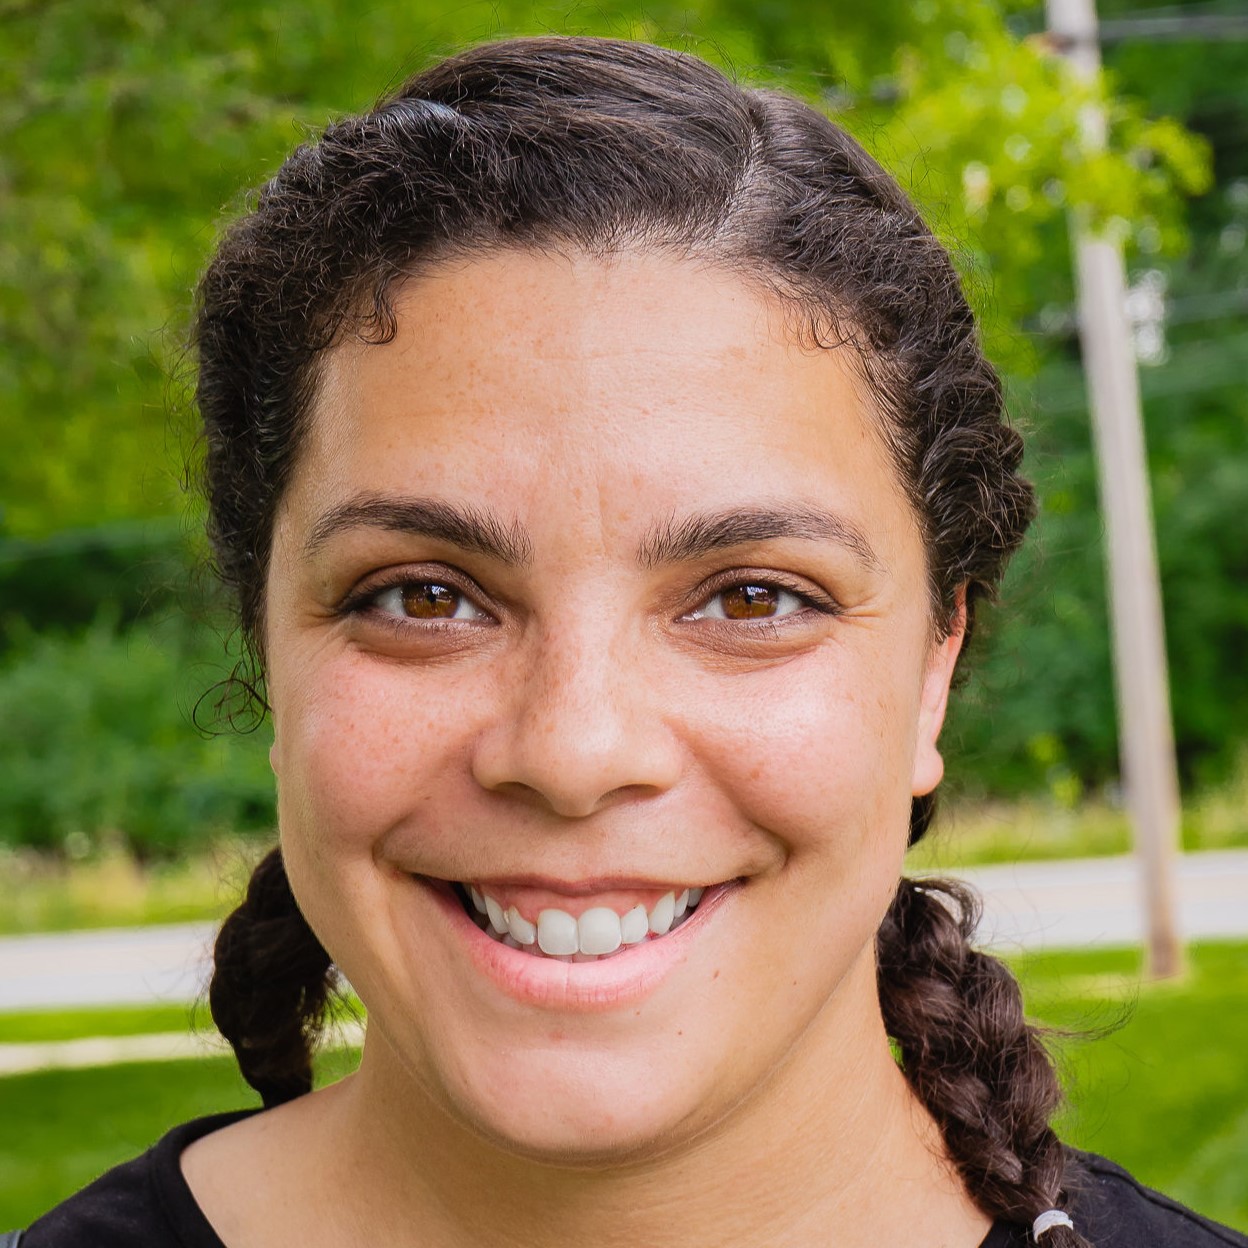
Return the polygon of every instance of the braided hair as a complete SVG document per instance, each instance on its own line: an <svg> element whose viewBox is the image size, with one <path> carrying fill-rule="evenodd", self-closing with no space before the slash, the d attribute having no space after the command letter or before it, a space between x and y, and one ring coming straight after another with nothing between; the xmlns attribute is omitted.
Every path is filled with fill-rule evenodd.
<svg viewBox="0 0 1248 1248"><path fill-rule="evenodd" d="M280 849L274 847L254 869L243 901L223 923L214 945L214 971L209 990L209 1005L214 1024L232 1045L243 1076L268 1106L290 1100L312 1089L311 1055L324 1023L325 1010L333 984L331 960L298 909L287 878Z"/></svg>
<svg viewBox="0 0 1248 1248"><path fill-rule="evenodd" d="M964 602L968 639L979 601L993 593L1034 512L1032 488L1019 474L1022 440L1004 419L1001 381L982 353L974 319L949 256L898 186L844 131L822 114L784 93L740 87L697 58L655 46L610 40L548 37L485 44L435 64L365 114L340 120L291 155L245 216L227 231L200 284L195 328L210 534L218 572L235 596L254 675L263 671L264 588L276 509L303 444L319 354L349 333L384 342L395 334L393 295L400 282L448 258L504 248L573 247L593 256L633 247L705 259L783 300L812 344L849 346L873 392L885 439L924 539L933 632L947 637ZM938 1124L970 1194L988 1215L1023 1224L1063 1202L1063 1152L1048 1123L1059 1098L1055 1076L1038 1036L1024 1021L1017 985L1005 965L971 948L977 906L959 884L903 880L877 936L878 986L883 1015L911 1087ZM267 1104L310 1089L310 1053L326 998L330 960L300 915L276 851L262 862L245 901L222 929L211 995L214 1017ZM921 796L911 807L911 840L928 830L935 800ZM1087 1248L1076 1231L1060 1225L1045 1235L1045 1248Z"/></svg>

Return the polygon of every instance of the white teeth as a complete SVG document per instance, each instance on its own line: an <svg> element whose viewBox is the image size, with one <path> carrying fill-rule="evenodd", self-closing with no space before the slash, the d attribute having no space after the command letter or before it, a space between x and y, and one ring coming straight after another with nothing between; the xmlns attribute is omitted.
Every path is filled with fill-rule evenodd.
<svg viewBox="0 0 1248 1248"><path fill-rule="evenodd" d="M649 930L656 935L664 935L670 930L675 916L675 894L670 892L661 897L649 914Z"/></svg>
<svg viewBox="0 0 1248 1248"><path fill-rule="evenodd" d="M505 916L510 935L520 946L531 946L537 941L537 926L523 918L513 906L507 910Z"/></svg>
<svg viewBox="0 0 1248 1248"><path fill-rule="evenodd" d="M546 909L539 914L537 926L537 943L543 953L556 956L576 954L579 950L579 937L577 920L562 910L554 909Z"/></svg>
<svg viewBox="0 0 1248 1248"><path fill-rule="evenodd" d="M620 918L621 940L622 944L629 945L635 944L645 940L649 930L649 917L644 906L639 904Z"/></svg>
<svg viewBox="0 0 1248 1248"><path fill-rule="evenodd" d="M622 942L621 924L620 917L612 909L605 907L594 907L584 912L577 922L580 953L598 955L611 953L618 949Z"/></svg>
<svg viewBox="0 0 1248 1248"><path fill-rule="evenodd" d="M490 924L501 935L508 934L509 930L507 920L501 907L495 899L486 894L484 899Z"/></svg>
<svg viewBox="0 0 1248 1248"><path fill-rule="evenodd" d="M591 907L577 919L562 910L553 908L541 911L536 924L524 918L513 904L505 911L496 899L470 885L465 885L473 907L489 921L478 921L490 937L510 947L565 961L583 962L611 956L626 947L644 942L651 933L661 937L687 920L690 911L700 902L705 890L698 887L665 893L648 913L644 905L638 904L622 916L606 906Z"/></svg>

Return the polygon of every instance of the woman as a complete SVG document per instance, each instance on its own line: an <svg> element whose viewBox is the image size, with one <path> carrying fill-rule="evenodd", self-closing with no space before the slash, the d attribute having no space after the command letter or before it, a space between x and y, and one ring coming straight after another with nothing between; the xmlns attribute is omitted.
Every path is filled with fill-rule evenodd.
<svg viewBox="0 0 1248 1248"><path fill-rule="evenodd" d="M202 282L197 331L211 537L273 710L281 839L220 934L211 998L214 1017L267 1110L190 1123L34 1225L24 1245L158 1245L794 1244L987 1246L1247 1242L1146 1192L1108 1162L1065 1151L1048 1125L1059 1093L1007 969L969 947L975 907L959 887L901 879L904 848L927 827L942 769L937 739L957 659L1033 512L1019 447L949 260L895 184L831 122L783 94L739 89L696 59L641 44L549 38L478 47L422 73L373 113L341 122L295 153L221 245ZM359 1073L313 1094L309 1054L336 968L368 1007Z"/></svg>

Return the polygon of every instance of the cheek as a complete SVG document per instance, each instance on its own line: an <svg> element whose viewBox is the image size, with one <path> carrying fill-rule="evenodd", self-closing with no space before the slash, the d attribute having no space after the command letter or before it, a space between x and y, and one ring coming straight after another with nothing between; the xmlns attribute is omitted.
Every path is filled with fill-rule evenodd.
<svg viewBox="0 0 1248 1248"><path fill-rule="evenodd" d="M470 709L479 703L466 681L431 682L426 675L419 681L399 668L347 653L316 669L314 678L293 683L275 706L275 768L279 782L279 815L284 840L296 836L320 857L371 855L380 837L405 821L419 820L422 812L454 795L457 775L467 774L462 761L471 732Z"/></svg>
<svg viewBox="0 0 1248 1248"><path fill-rule="evenodd" d="M732 798L734 806L753 823L775 834L794 849L827 843L833 830L838 844L849 846L876 835L890 836L908 823L917 702L916 692L886 668L867 678L849 653L829 647L779 668L743 675L704 700L697 747L707 771Z"/></svg>

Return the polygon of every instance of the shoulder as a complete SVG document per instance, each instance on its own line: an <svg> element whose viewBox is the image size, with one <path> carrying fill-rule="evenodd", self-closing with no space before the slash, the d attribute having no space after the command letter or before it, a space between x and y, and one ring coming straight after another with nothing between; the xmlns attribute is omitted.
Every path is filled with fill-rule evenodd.
<svg viewBox="0 0 1248 1248"><path fill-rule="evenodd" d="M197 1119L175 1128L144 1154L111 1170L34 1222L21 1240L21 1248L221 1248L220 1242L201 1213L180 1174L179 1159L182 1151L194 1141L255 1111L245 1111Z"/></svg>
<svg viewBox="0 0 1248 1248"><path fill-rule="evenodd" d="M1248 1248L1248 1237L1210 1220L1140 1183L1122 1167L1098 1155L1068 1148L1067 1189L1070 1195L1071 1213L1081 1234L1099 1248Z"/></svg>

